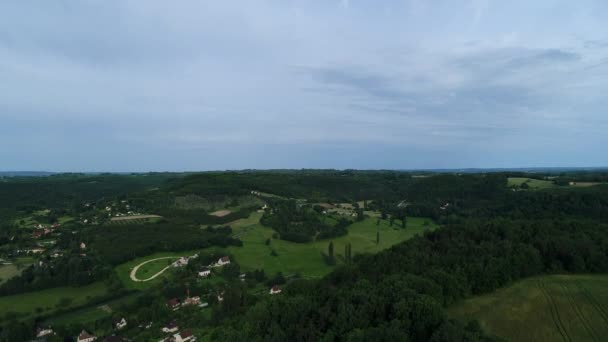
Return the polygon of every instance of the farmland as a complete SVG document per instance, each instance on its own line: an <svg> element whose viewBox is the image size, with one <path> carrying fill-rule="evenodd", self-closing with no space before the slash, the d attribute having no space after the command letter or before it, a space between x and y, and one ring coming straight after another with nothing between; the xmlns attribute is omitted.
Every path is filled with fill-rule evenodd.
<svg viewBox="0 0 608 342"><path fill-rule="evenodd" d="M608 335L608 275L555 275L530 278L490 294L470 299L456 305L449 310L451 316L462 320L477 319L485 331L508 340L523 341L599 341Z"/></svg>
<svg viewBox="0 0 608 342"><path fill-rule="evenodd" d="M8 314L12 316L18 314L22 318L29 318L41 313L46 314L50 313L59 309L65 309L72 308L84 305L93 297L107 294L107 288L102 282L98 282L82 287L62 287L10 296L6 296L0 297L0 317L4 317Z"/></svg>

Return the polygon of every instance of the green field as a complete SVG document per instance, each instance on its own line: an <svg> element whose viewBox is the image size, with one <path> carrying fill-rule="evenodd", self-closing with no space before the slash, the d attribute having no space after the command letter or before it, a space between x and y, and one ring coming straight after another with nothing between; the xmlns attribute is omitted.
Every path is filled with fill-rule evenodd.
<svg viewBox="0 0 608 342"><path fill-rule="evenodd" d="M133 293L109 301L94 305L85 307L51 317L44 322L52 326L71 324L75 323L82 324L90 323L102 318L110 316L113 312L117 310L122 306L132 302L141 294L138 293Z"/></svg>
<svg viewBox="0 0 608 342"><path fill-rule="evenodd" d="M22 313L27 315L20 317L23 318L36 317L37 311L42 314L48 314L56 310L61 300L69 297L69 302L60 309L72 308L85 305L91 297L104 295L108 292L105 284L101 282L95 283L81 287L61 287L45 290L15 295L0 297L0 317L5 317L7 313Z"/></svg>
<svg viewBox="0 0 608 342"><path fill-rule="evenodd" d="M4 283L5 282L11 278L16 276L20 274L23 269L19 269L16 265L10 264L12 265L0 265L0 284Z"/></svg>
<svg viewBox="0 0 608 342"><path fill-rule="evenodd" d="M508 177L508 186L511 187L516 186L520 186L525 183L532 189L543 189L552 188L556 186L552 181L542 180L520 177Z"/></svg>
<svg viewBox="0 0 608 342"><path fill-rule="evenodd" d="M490 294L469 299L450 308L449 312L452 317L463 320L477 319L485 331L511 341L603 341L608 335L608 275L555 275L527 279Z"/></svg>
<svg viewBox="0 0 608 342"><path fill-rule="evenodd" d="M333 241L335 254L339 263L343 262L344 247L349 242L352 246L353 255L361 253L374 253L392 246L423 232L438 227L429 219L409 217L407 229L402 229L396 224L391 228L387 221L382 221L376 226L377 219L371 218L355 223L348 228L349 234L338 238L308 243L295 243L271 238L275 231L260 224L261 213L254 213L247 218L234 221L229 224L233 229L233 236L240 238L243 242L243 247L211 248L209 252L224 252L233 256L244 271L251 271L257 269L264 269L266 273L270 275L281 272L287 275L299 272L303 277L314 278L322 277L331 271L333 267L326 264L321 253L327 253L329 241ZM157 258L173 256L177 257L193 255L199 251L186 251L184 252L169 252L157 253L133 260L115 267L117 274L128 289L145 289L157 284L170 275L169 271L148 282L135 282L130 279L131 269L145 261ZM137 272L138 278L145 278L151 276L166 266L168 258L143 265ZM376 231L380 231L380 243L376 244ZM276 252L277 256L271 256L272 249ZM266 245L266 239L271 239L270 245Z"/></svg>
<svg viewBox="0 0 608 342"><path fill-rule="evenodd" d="M24 258L19 258L11 262L11 264L5 265L0 264L0 284L1 284L7 281L11 278L21 274L22 271L28 266L34 262L34 259L30 257L22 257ZM1 262L6 262L5 260Z"/></svg>
<svg viewBox="0 0 608 342"><path fill-rule="evenodd" d="M264 269L267 274L273 274L279 271L288 274L299 272L303 277L321 277L330 272L333 268L324 262L321 252L327 252L329 242L333 240L335 253L339 263L344 253L344 246L348 243L352 244L353 255L360 253L375 253L423 232L436 227L430 219L418 218L408 218L408 225L406 229L396 229L389 226L388 221L382 221L376 226L377 219L369 218L349 226L347 235L331 239L304 244L272 239L269 246L264 243L275 233L272 229L258 224L261 214L255 213L247 219L240 220L232 225L235 233L244 243L243 247L231 247L227 249L234 257L244 271L259 269ZM376 244L376 231L380 231L380 243ZM271 256L272 249L279 255Z"/></svg>

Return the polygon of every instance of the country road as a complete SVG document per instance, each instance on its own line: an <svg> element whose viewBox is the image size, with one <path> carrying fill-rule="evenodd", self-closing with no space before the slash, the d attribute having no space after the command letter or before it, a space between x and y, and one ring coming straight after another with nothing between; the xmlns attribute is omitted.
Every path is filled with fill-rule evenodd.
<svg viewBox="0 0 608 342"><path fill-rule="evenodd" d="M134 267L131 271L130 276L131 280L135 281L136 282L144 282L149 281L154 279L163 273L172 266L170 265L169 265L150 277L146 279L139 279L135 276L139 268L145 264L159 260L166 259L178 259L181 257L177 256L173 256L175 257L162 257L149 260L146 261Z"/></svg>

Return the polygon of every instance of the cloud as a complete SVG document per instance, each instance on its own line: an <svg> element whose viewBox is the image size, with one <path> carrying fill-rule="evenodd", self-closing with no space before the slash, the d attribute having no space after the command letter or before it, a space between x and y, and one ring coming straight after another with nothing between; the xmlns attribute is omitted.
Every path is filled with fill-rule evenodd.
<svg viewBox="0 0 608 342"><path fill-rule="evenodd" d="M608 30L598 15L605 9L601 3L588 1L585 11L547 1L502 3L473 0L468 7L449 2L435 3L416 1L356 2L298 1L226 1L205 3L186 1L175 4L155 1L119 1L47 2L33 6L23 2L0 3L0 145L18 146L23 155L0 148L3 168L76 169L98 168L119 169L123 163L137 169L137 158L143 158L142 168L165 167L195 169L264 165L316 166L320 167L349 166L348 159L360 161L354 167L450 166L490 166L504 162L520 167L523 161L558 163L563 156L555 148L568 145L578 163L608 164L594 146L608 143L601 131L608 128L604 112L608 82ZM140 156L156 150L157 160ZM317 154L338 155L336 162ZM526 152L525 146L535 146L536 151ZM24 140L38 148L25 147ZM503 154L505 161L493 156Z"/></svg>

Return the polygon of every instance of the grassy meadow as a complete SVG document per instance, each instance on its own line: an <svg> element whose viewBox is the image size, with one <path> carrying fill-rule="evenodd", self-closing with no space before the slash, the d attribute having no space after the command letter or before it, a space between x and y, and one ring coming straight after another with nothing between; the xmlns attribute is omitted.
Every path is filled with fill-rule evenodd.
<svg viewBox="0 0 608 342"><path fill-rule="evenodd" d="M0 317L6 317L7 313L14 313L25 314L20 318L28 318L33 317L39 314L49 314L59 309L73 308L84 305L93 297L107 294L107 288L103 282L97 282L95 283L81 287L61 287L9 296L4 296L0 297Z"/></svg>
<svg viewBox="0 0 608 342"><path fill-rule="evenodd" d="M544 180L539 180L530 178L520 177L508 177L508 186L510 187L515 186L519 187L526 182L530 189L546 189L555 187L555 185L552 181Z"/></svg>
<svg viewBox="0 0 608 342"><path fill-rule="evenodd" d="M134 301L140 294L138 293L133 293L102 303L85 307L61 314L53 316L44 322L52 326L63 325L73 323L85 324L90 323L102 318L110 316L114 311L119 310L121 306L125 305Z"/></svg>
<svg viewBox="0 0 608 342"><path fill-rule="evenodd" d="M403 230L397 222L391 228L387 220L381 220L377 226L377 218L369 218L349 226L347 235L331 239L307 243L296 243L272 238L274 231L270 228L262 226L259 222L262 214L256 212L245 218L230 223L234 236L240 238L243 242L243 247L211 248L208 252L224 252L233 256L241 267L242 271L251 271L257 269L264 269L267 275L271 275L281 271L285 275L300 273L303 277L314 278L321 277L332 271L333 266L327 265L322 257L322 253L327 253L329 242L333 241L335 254L338 263L343 262L344 249L346 244L351 243L353 255L361 253L374 253L390 247L423 232L437 227L430 219L410 217L407 222L407 228ZM164 257L176 257L193 255L199 251L187 251L183 252L162 252L135 259L116 267L117 274L128 289L145 289L159 283L171 275L169 271L150 281L144 282L135 282L130 279L130 271L136 266L148 260ZM137 272L138 278L147 278L167 266L168 259L163 259L143 265ZM379 230L381 240L376 245L376 234ZM265 243L270 238L270 245ZM271 255L274 249L276 256ZM329 216L326 220L333 220Z"/></svg>
<svg viewBox="0 0 608 342"><path fill-rule="evenodd" d="M282 240L272 239L273 230L259 224L260 213L254 213L249 218L237 221L232 224L235 233L243 242L243 247L229 247L228 250L235 258L244 271L259 269L264 269L267 274L273 274L277 272L288 274L299 272L303 277L321 277L330 272L333 268L325 263L321 253L327 253L329 241L333 241L335 254L339 262L342 261L345 245L351 243L353 255L360 253L374 253L410 238L425 231L436 227L431 220L422 218L408 218L408 224L406 229L398 228L396 223L393 227L389 226L388 221L380 221L379 225L376 225L377 219L369 218L349 226L347 235L331 239L302 244ZM380 231L380 243L376 244L376 231ZM270 255L274 249L277 256ZM271 240L270 244L266 245L267 238Z"/></svg>
<svg viewBox="0 0 608 342"><path fill-rule="evenodd" d="M451 317L466 321L473 319L478 320L485 331L511 341L603 341L608 334L608 275L553 275L530 278L516 283L509 287L501 289L493 293L469 299L453 306L448 310Z"/></svg>
<svg viewBox="0 0 608 342"><path fill-rule="evenodd" d="M8 265L0 265L0 284L1 284L7 281L7 280L20 274L23 269L18 268L16 265L12 264Z"/></svg>

